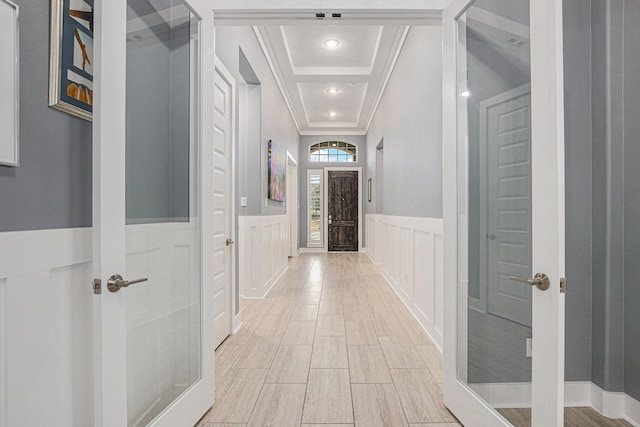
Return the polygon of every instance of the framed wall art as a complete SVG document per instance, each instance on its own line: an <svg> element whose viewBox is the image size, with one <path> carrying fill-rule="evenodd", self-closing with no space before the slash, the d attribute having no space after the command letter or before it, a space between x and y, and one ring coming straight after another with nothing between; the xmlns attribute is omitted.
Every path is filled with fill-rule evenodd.
<svg viewBox="0 0 640 427"><path fill-rule="evenodd" d="M0 165L19 166L19 42L18 38L19 28L19 7L9 0L0 0L0 63L4 65L0 66Z"/></svg>
<svg viewBox="0 0 640 427"><path fill-rule="evenodd" d="M87 120L92 120L93 100L93 36L94 14L94 0L51 0L50 64L49 106Z"/></svg>
<svg viewBox="0 0 640 427"><path fill-rule="evenodd" d="M284 185L285 177L285 167L286 169L285 159L281 152L272 140L268 140L268 199L281 202L285 202L285 189Z"/></svg>

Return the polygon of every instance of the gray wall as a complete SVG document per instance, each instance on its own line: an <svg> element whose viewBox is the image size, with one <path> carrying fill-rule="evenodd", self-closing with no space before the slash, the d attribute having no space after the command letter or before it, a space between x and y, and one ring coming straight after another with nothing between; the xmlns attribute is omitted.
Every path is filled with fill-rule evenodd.
<svg viewBox="0 0 640 427"><path fill-rule="evenodd" d="M237 185L245 185L237 189L238 198L247 195L247 208L237 205L237 212L239 216L282 215L286 213L285 203L268 200L266 207L267 191L267 142L272 139L280 148L284 156L288 150L297 161L298 157L299 134L296 127L253 31L251 27L221 26L216 29L216 54L235 78L237 83L245 83L244 79L240 72L240 48L250 66L260 83L258 96L254 91L244 98L249 100L253 99L253 104L248 104L254 116L257 112L255 105L259 98L260 106L259 138L257 138L256 122L253 118L246 124L248 128L246 146L237 151ZM243 62L243 71L248 65Z"/></svg>
<svg viewBox="0 0 640 427"><path fill-rule="evenodd" d="M566 380L589 379L607 391L623 391L636 399L640 399L640 290L636 283L640 273L640 179L638 168L640 161L640 27L640 0L565 0L565 90L567 238L567 275L570 286L567 294L566 355ZM589 377L585 372L590 363Z"/></svg>
<svg viewBox="0 0 640 427"><path fill-rule="evenodd" d="M90 123L48 107L49 24L50 2L46 0L15 0L20 7L20 154L21 166L17 168L0 166L0 232L9 231L82 227L91 226L92 133Z"/></svg>
<svg viewBox="0 0 640 427"><path fill-rule="evenodd" d="M374 193L377 185L376 172L376 147L384 137L383 185L385 189L382 213L387 215L442 218L442 46L441 27L412 27L406 41L367 135L367 172L364 179L373 178ZM366 213L376 213L376 202L367 205Z"/></svg>
<svg viewBox="0 0 640 427"><path fill-rule="evenodd" d="M307 206L307 171L310 169L322 169L325 167L362 167L362 209L363 215L369 204L367 197L366 161L367 157L367 145L365 136L301 136L301 139L299 151L300 155L298 163L299 183L299 203L300 209L299 232L299 242L301 247L307 247L307 221L308 217ZM308 155L310 146L316 143L331 140L348 142L357 146L357 162L349 163L310 163ZM366 246L364 229L361 233L362 239L362 247ZM363 229L365 224L363 217L362 222Z"/></svg>
<svg viewBox="0 0 640 427"><path fill-rule="evenodd" d="M640 26L640 0L626 0L624 12L624 113L624 222L624 321L624 390L636 399L640 399L640 288L638 279L640 275L640 174L639 170L640 160ZM621 208L619 203L616 208Z"/></svg>
<svg viewBox="0 0 640 427"><path fill-rule="evenodd" d="M564 0L564 43L565 127L566 229L566 274L569 281L570 290L566 295L565 362L565 377L567 381L589 380L591 376L591 327L592 279L590 270L592 245L591 220L592 220L591 125L591 35L590 27L591 12L589 7L584 7L584 0Z"/></svg>

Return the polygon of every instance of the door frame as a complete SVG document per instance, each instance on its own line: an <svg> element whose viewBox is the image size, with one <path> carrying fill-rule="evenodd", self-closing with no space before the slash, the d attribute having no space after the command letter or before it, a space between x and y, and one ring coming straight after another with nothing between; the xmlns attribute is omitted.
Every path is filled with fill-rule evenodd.
<svg viewBox="0 0 640 427"><path fill-rule="evenodd" d="M238 97L236 80L218 56L214 54L214 68L220 75L231 87L231 157L229 162L231 166L230 171L230 220L229 237L235 242L234 246L230 249L230 258L229 299L228 303L230 319L230 334L236 333L242 322L240 308L236 314L235 302L239 291L238 287L236 270L237 268L237 241L236 192L236 174L237 170L236 165L238 135L237 128L238 123L237 104L237 97Z"/></svg>
<svg viewBox="0 0 640 427"><path fill-rule="evenodd" d="M96 19L94 35L94 89L92 209L93 225L93 272L95 278L101 279L104 288L109 275L126 272L125 241L125 173L115 173L108 165L124 165L125 147L125 108L113 108L126 101L126 53L127 5L125 0L95 2ZM213 67L214 30L213 15L205 0L184 0L185 4L201 19L198 44L198 80L199 88L196 113L199 162L198 190L200 199L198 212L201 230L201 371L200 380L196 382L162 412L150 425L160 427L195 423L213 403L215 395L213 333L213 311L207 302L213 298L212 275L213 241L205 237L212 235L213 221L209 216L213 205L213 167L208 159L213 157L213 122L203 118L213 116L213 79L209 78ZM96 426L127 425L126 330L125 302L126 292L112 294L106 290L94 299L94 418Z"/></svg>
<svg viewBox="0 0 640 427"><path fill-rule="evenodd" d="M328 212L328 189L329 185L328 176L328 171L354 171L358 172L358 252L363 252L363 245L362 238L363 234L362 227L362 214L363 210L362 201L362 184L363 180L362 171L363 167L325 167L323 179L324 180L323 191L323 230L325 238L324 241L324 251L328 253L328 225L328 215L325 214ZM343 252L348 254L354 252ZM331 252L334 253L343 253L341 252Z"/></svg>
<svg viewBox="0 0 640 427"><path fill-rule="evenodd" d="M563 425L564 397L564 294L560 292L559 282L564 276L564 123L562 3L551 0L530 0L531 20L532 156L532 206L545 205L545 209L533 209L533 272L544 272L550 277L551 287L548 291L533 290L533 330L532 393L532 426L559 426ZM473 2L469 0L453 0L443 13L443 169L444 173L445 273L444 383L444 402L462 422L486 426L510 426L509 422L496 412L458 377L458 304L467 304L468 298L463 289L459 295L458 246L459 221L465 221L458 210L458 169L467 166L458 160L457 93L467 88L458 86L458 73L456 48L458 37L456 19ZM546 226L547 233L534 232ZM536 168L535 165L550 165L550 168ZM463 312L461 322L467 321ZM463 350L467 342L460 342Z"/></svg>
<svg viewBox="0 0 640 427"><path fill-rule="evenodd" d="M286 189L286 206L287 224L288 248L289 257L297 257L299 253L299 191L298 164L293 155L287 149L287 166ZM292 186L292 182L295 182L295 186Z"/></svg>

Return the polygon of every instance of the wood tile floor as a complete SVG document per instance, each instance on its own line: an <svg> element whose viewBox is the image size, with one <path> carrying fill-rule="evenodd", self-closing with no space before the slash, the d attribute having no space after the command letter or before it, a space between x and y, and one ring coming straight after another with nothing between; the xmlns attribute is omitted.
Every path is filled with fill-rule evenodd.
<svg viewBox="0 0 640 427"><path fill-rule="evenodd" d="M364 254L305 254L290 260L288 270L263 300L241 300L244 326L238 334L229 337L216 351L216 404L199 422L198 427L247 426L317 426L329 424L333 427L346 426L409 426L450 427L461 426L442 402L442 358L438 351L382 277L379 268L373 265Z"/></svg>
<svg viewBox="0 0 640 427"><path fill-rule="evenodd" d="M216 351L216 403L203 417L196 427L285 426L366 426L456 427L461 425L442 403L442 357L433 344L366 256L358 254L306 254L290 260L288 270L263 300L241 300L244 326L238 334L229 337ZM604 426L627 426L626 421L606 419L590 408L566 408L566 425L571 427ZM499 410L517 426L530 426L530 412L524 408Z"/></svg>

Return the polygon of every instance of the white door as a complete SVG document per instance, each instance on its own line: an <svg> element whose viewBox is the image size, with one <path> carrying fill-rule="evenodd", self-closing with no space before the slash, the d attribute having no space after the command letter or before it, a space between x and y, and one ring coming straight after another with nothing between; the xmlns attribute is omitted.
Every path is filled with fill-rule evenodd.
<svg viewBox="0 0 640 427"><path fill-rule="evenodd" d="M514 286L511 277L525 277L531 274L531 178L531 165L530 86L528 84L480 102L480 153L487 153L480 160L480 174L481 192L486 197L480 211L481 225L480 236L485 236L485 244L481 245L480 268L486 271L479 276L485 280L488 294L486 298L488 312L531 328L531 290L523 286Z"/></svg>
<svg viewBox="0 0 640 427"><path fill-rule="evenodd" d="M232 226L232 159L233 123L232 119L233 109L234 80L220 61L216 59L216 64L214 82L214 104L215 108L214 119L214 248L214 307L215 329L215 348L219 346L232 331L232 293L231 289L233 245L234 241Z"/></svg>
<svg viewBox="0 0 640 427"><path fill-rule="evenodd" d="M553 0L514 2L507 0L454 0L445 10L443 16L444 77L445 271L447 283L445 296L444 401L465 426L484 426L530 425L544 427L563 425L564 351L564 296L561 286L564 275L564 148L562 48L562 4ZM550 286L545 290L532 285L545 284ZM530 99L524 90L530 84ZM545 273L547 280L535 273Z"/></svg>
<svg viewBox="0 0 640 427"><path fill-rule="evenodd" d="M299 210L298 201L298 184L297 165L294 159L288 154L287 159L287 190L286 205L288 222L289 250L289 257L293 257L297 256L298 250L298 214Z"/></svg>
<svg viewBox="0 0 640 427"><path fill-rule="evenodd" d="M211 128L199 118L212 114L212 85L200 78L203 70L213 66L212 54L213 26L212 17L198 0L185 2L113 0L95 2L94 80L93 181L94 276L101 281L101 293L95 296L95 426L162 426L193 425L214 402L214 356L212 311L208 303L212 298L211 275L212 246L207 236L211 236L212 166L204 160L212 157Z"/></svg>

